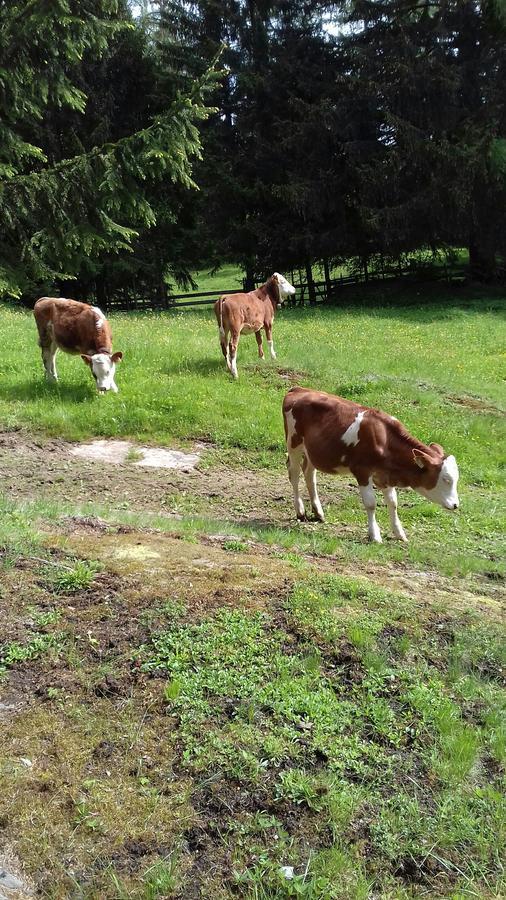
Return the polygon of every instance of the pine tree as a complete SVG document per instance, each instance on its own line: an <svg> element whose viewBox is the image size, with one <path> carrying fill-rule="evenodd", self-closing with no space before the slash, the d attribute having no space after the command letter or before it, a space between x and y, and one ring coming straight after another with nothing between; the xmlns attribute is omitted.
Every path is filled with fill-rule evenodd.
<svg viewBox="0 0 506 900"><path fill-rule="evenodd" d="M484 277L493 274L497 252L504 248L504 168L501 163L506 113L504 86L506 55L503 27L494 3L469 0L441 0L435 3L413 3L409 0L385 0L380 4L361 0L349 4L348 22L354 30L341 44L349 65L348 102L369 110L365 137L354 143L356 180L360 202L356 207L369 232L373 247L394 255L422 247L469 246L471 260Z"/></svg>
<svg viewBox="0 0 506 900"><path fill-rule="evenodd" d="M0 240L0 293L15 297L58 279L73 277L85 261L130 247L139 230L151 227L157 218L149 194L152 185L165 181L188 188L194 186L191 161L200 155L199 126L208 114L203 97L213 76L205 75L188 94L175 96L170 106L156 116L150 124L112 142L102 143L55 162L54 148L43 148L28 137L31 131L41 137L33 123L42 122L49 111L68 108L72 119L85 108L86 96L76 81L84 60L102 55L116 34L133 26L124 5L112 0L52 0L37 4L20 2L0 2L0 97L2 108L0 174L2 229Z"/></svg>

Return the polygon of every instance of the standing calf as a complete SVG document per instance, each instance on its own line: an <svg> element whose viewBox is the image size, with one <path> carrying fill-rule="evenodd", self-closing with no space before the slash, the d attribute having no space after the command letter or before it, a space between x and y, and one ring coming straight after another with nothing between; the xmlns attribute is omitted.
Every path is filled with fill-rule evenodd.
<svg viewBox="0 0 506 900"><path fill-rule="evenodd" d="M55 364L56 353L58 349L71 354L80 354L84 362L89 366L99 392L118 391L114 378L116 365L122 358L122 352L112 353L112 337L110 325L100 309L71 299L43 297L37 301L34 308L34 314L38 330L43 362L47 378L54 381L58 380Z"/></svg>
<svg viewBox="0 0 506 900"><path fill-rule="evenodd" d="M274 273L262 286L251 292L223 295L216 301L214 308L219 328L220 344L228 369L234 378L238 378L237 363L237 350L240 334L255 333L260 358L264 357L261 329L265 329L266 336L272 359L276 358L272 336L272 326L277 306L282 304L287 296L295 294L295 289L280 273Z"/></svg>
<svg viewBox="0 0 506 900"><path fill-rule="evenodd" d="M367 512L369 540L380 543L382 539L375 515L376 501L374 487L381 489L388 507L393 535L400 540L407 541L406 535L398 517L396 487L409 487L448 510L456 510L459 504L457 485L459 474L455 457L445 455L442 446L433 443L428 446L411 436L400 422L390 415L326 393L295 387L286 394L283 403L283 413L288 455L287 465L294 494L296 517L303 520L305 513L298 487L301 464L315 517L323 522L324 517L316 486L316 469L328 474L351 472L357 480L363 504Z"/></svg>

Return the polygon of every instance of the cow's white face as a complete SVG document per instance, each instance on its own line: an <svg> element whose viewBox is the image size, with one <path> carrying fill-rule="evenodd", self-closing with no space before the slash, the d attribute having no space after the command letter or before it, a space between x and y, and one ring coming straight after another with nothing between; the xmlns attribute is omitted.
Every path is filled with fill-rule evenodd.
<svg viewBox="0 0 506 900"><path fill-rule="evenodd" d="M122 359L122 352L117 352L111 355L106 353L98 353L91 356L83 355L82 357L84 361L90 368L96 384L98 392L105 392L111 390L114 392L119 392L114 380L116 367L116 363Z"/></svg>
<svg viewBox="0 0 506 900"><path fill-rule="evenodd" d="M279 303L282 304L287 297L295 294L296 290L294 286L290 283L287 280L284 276L279 273L275 272L273 276L276 281L278 286L279 298Z"/></svg>
<svg viewBox="0 0 506 900"><path fill-rule="evenodd" d="M449 510L456 510L459 505L459 499L457 491L457 487L459 476L458 466L454 456L448 456L443 460L435 487L431 489L425 489L421 487L417 489L423 496Z"/></svg>

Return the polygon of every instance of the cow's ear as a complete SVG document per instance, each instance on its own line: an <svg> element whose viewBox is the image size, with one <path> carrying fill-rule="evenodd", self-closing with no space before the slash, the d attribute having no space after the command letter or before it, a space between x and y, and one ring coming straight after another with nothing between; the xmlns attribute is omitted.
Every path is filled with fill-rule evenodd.
<svg viewBox="0 0 506 900"><path fill-rule="evenodd" d="M123 353L120 351L114 353L111 357L111 361L114 363L120 362L121 361L123 357Z"/></svg>
<svg viewBox="0 0 506 900"><path fill-rule="evenodd" d="M84 362L91 367L92 363L92 361L91 356L83 354L81 354L81 357Z"/></svg>
<svg viewBox="0 0 506 900"><path fill-rule="evenodd" d="M445 454L444 450L442 446L436 443L432 443L428 446L435 452L436 455L441 457L444 458Z"/></svg>
<svg viewBox="0 0 506 900"><path fill-rule="evenodd" d="M412 453L413 453L414 461L419 468L425 469L434 464L434 460L426 453L424 451L413 448Z"/></svg>

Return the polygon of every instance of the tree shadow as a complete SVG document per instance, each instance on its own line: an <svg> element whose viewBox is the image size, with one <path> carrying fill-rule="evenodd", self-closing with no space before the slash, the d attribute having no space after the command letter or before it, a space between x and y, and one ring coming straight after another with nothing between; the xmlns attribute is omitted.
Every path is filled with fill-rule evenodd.
<svg viewBox="0 0 506 900"><path fill-rule="evenodd" d="M7 400L35 401L44 398L53 398L74 403L83 403L98 394L91 384L84 383L78 385L64 382L50 383L38 378L34 378L25 381L10 385L0 382L0 397Z"/></svg>

